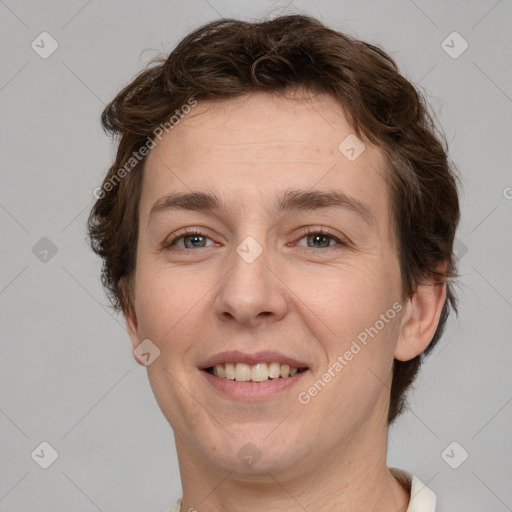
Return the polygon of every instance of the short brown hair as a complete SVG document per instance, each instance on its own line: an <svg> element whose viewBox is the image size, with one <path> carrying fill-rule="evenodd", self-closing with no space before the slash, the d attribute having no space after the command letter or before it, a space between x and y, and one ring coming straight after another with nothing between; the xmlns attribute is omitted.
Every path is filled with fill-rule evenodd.
<svg viewBox="0 0 512 512"><path fill-rule="evenodd" d="M386 174L391 198L390 211L400 265L404 297L413 294L418 284L435 278L447 281L447 296L435 335L423 353L408 361L394 360L388 426L407 408L405 392L415 379L423 359L436 345L443 331L451 308L457 311L456 297L450 280L456 276L453 242L460 215L455 167L448 159L446 140L438 129L422 95L399 71L395 61L380 48L329 28L310 16L288 15L254 23L231 19L221 19L202 26L185 37L169 55L155 59L107 105L102 114L102 124L105 130L119 139L117 155L103 182L101 193L90 214L88 225L90 243L94 251L103 258L102 281L116 310L128 311L133 305L133 282L138 234L138 212L145 158L140 159L114 186L106 187L130 158L149 140L155 140L154 130L189 100L228 99L256 92L282 93L297 88L333 94L343 107L355 133L377 145L384 153L388 168ZM437 271L437 264L445 262L445 272ZM128 283L126 290L119 285L122 278Z"/></svg>

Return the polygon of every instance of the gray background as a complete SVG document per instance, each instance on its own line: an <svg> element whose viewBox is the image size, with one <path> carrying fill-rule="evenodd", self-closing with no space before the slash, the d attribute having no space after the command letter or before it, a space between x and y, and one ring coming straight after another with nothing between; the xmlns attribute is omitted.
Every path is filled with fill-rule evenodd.
<svg viewBox="0 0 512 512"><path fill-rule="evenodd" d="M425 366L410 397L411 410L390 431L388 464L412 471L436 492L441 511L512 511L512 443L511 328L512 306L511 225L512 199L511 150L512 118L510 1L329 1L303 2L211 0L129 2L88 0L33 2L0 0L1 75L0 84L2 163L0 206L2 245L0 273L0 301L2 325L0 369L0 511L165 511L182 494L172 434L152 395L144 368L135 363L122 318L112 315L99 281L100 263L85 243L85 220L94 200L92 193L109 166L115 150L100 128L99 116L105 104L158 52L170 50L188 31L220 15L248 19L283 12L306 12L341 30L384 47L395 58L406 76L426 91L451 144L452 155L463 177L462 220L457 241L461 275L459 320L452 317L445 336ZM42 469L30 456L43 440L51 444L60 455L48 469ZM30 46L46 30L60 45L53 54L44 60ZM470 46L455 59L441 43L456 30ZM463 40L448 38L452 54L462 50ZM456 470L449 466L463 461L464 449L470 455Z"/></svg>

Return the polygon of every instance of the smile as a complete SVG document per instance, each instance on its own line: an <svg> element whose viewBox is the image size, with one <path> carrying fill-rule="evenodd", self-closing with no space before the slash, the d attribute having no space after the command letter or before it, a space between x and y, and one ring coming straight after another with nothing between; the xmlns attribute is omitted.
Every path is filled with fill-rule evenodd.
<svg viewBox="0 0 512 512"><path fill-rule="evenodd" d="M297 374L307 370L307 368L298 368L278 362L262 362L251 365L243 363L226 362L226 363L217 364L212 367L205 369L208 373L222 379L233 380L237 382L262 382L273 379L283 379L293 377Z"/></svg>

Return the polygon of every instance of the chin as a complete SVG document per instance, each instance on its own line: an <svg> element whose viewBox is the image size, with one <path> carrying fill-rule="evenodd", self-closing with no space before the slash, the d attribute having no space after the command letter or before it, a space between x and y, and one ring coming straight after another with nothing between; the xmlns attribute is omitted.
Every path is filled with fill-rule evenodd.
<svg viewBox="0 0 512 512"><path fill-rule="evenodd" d="M305 435L294 434L284 428L278 433L279 427L274 424L264 428L258 423L258 431L251 428L245 429L240 427L239 432L230 436L224 431L217 433L218 440L214 446L202 446L205 451L204 456L212 466L216 467L225 472L231 472L238 475L238 479L245 481L252 481L259 477L263 480L268 480L269 474L288 472L293 472L298 469L298 462L304 459L307 454L307 447L304 442ZM214 439L215 436L209 438Z"/></svg>

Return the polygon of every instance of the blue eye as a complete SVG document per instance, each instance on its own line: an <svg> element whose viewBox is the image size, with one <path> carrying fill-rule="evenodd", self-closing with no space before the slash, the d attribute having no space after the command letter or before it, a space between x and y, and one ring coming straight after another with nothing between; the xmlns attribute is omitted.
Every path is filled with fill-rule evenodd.
<svg viewBox="0 0 512 512"><path fill-rule="evenodd" d="M172 239L170 243L165 248L169 248L176 245L179 241L183 240L185 247L178 247L181 249L190 250L190 249L207 247L203 244L210 238L204 236L203 234L198 231L189 231L182 233L178 236ZM186 243L189 242L189 244Z"/></svg>
<svg viewBox="0 0 512 512"><path fill-rule="evenodd" d="M336 237L332 234L324 230L312 230L306 233L300 240L307 238L309 244L310 240L312 244L318 243L322 245L315 247L307 246L314 249L318 249L327 248L331 247L329 240L334 241L341 245L346 245L340 239ZM328 240L326 245L325 240Z"/></svg>
<svg viewBox="0 0 512 512"><path fill-rule="evenodd" d="M215 244L211 239L197 230L189 230L178 234L167 243L165 244L164 248L170 251L172 247L176 247L180 250L193 250L208 247L207 240L212 241L214 246ZM317 229L311 229L305 233L303 235L299 240L308 239L307 243L309 248L317 250L327 249L337 245L342 246L346 246L347 244L332 233L324 229L315 228ZM181 247L177 244L183 240L183 247ZM311 246L309 243L316 244L321 244L318 246ZM331 241L335 241L335 244L331 244Z"/></svg>

